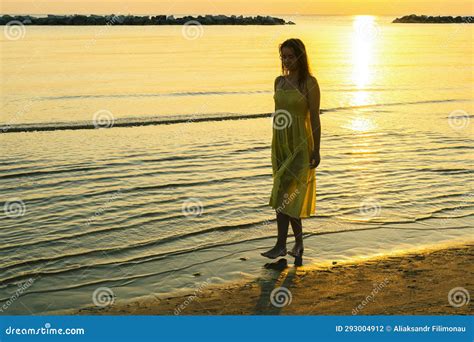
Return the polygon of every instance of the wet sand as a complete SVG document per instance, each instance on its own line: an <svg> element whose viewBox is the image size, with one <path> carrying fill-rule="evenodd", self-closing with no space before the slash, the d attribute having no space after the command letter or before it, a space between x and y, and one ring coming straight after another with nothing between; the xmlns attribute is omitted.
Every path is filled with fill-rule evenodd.
<svg viewBox="0 0 474 342"><path fill-rule="evenodd" d="M385 315L389 314L406 315L465 315L474 313L472 301L467 302L466 294L472 296L474 292L474 243L470 243L428 248L403 253L380 256L375 258L348 262L334 262L324 265L293 266L293 258L287 258L289 266L281 270L264 269L260 278L223 285L207 284L204 279L200 286L185 294L158 294L124 302L117 301L104 308L93 306L65 313L67 314L108 315L354 315ZM452 289L459 296L452 296L451 303L448 299L448 295ZM262 265L266 262L262 257Z"/></svg>

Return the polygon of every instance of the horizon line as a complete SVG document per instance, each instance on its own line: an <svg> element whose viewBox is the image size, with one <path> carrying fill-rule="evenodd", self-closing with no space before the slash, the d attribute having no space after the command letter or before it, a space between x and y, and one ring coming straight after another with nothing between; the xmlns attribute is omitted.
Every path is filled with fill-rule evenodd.
<svg viewBox="0 0 474 342"><path fill-rule="evenodd" d="M203 13L170 13L172 14L164 13L134 13L120 14L120 12L116 15L129 15L142 16L165 15L195 16L215 15L213 16L221 15L230 16L234 15L251 16L259 15L261 16L265 15L272 16L368 16L381 17L398 16L415 15L420 16L424 15L429 16L472 16L472 14L435 14L437 15L429 14L418 14L414 13L406 14L370 14L366 13L362 14L321 14L317 13L309 14L293 14L295 13L277 14L266 13L264 14L259 13L245 14L229 14L221 13L217 14ZM74 12L66 13L1 13L0 11L0 15L28 15L32 16L37 15L103 15L103 16L107 15L116 14L114 12L108 13L93 13L95 12L81 13Z"/></svg>

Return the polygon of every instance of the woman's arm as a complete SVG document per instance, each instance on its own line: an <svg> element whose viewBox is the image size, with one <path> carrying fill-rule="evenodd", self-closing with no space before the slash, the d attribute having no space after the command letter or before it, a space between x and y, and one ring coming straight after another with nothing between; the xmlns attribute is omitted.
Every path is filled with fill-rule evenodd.
<svg viewBox="0 0 474 342"><path fill-rule="evenodd" d="M315 77L311 76L308 85L308 100L312 130L312 132L314 143L314 148L313 152L311 156L311 166L316 168L319 164L320 160L320 148L321 132L320 109L320 90L319 85Z"/></svg>

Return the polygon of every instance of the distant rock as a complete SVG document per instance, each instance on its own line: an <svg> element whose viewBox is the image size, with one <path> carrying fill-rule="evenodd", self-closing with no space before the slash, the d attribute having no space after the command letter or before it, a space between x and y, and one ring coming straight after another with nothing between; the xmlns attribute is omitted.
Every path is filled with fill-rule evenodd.
<svg viewBox="0 0 474 342"><path fill-rule="evenodd" d="M455 16L457 17L449 16L435 16L437 17L422 15L418 15L412 14L410 15L404 16L400 18L397 18L391 22L394 23L473 23L474 20L474 16Z"/></svg>
<svg viewBox="0 0 474 342"><path fill-rule="evenodd" d="M172 15L143 16L127 15L96 15L92 14L88 16L84 15L55 15L49 14L45 17L38 17L17 15L13 16L7 15L0 16L0 25L6 25L10 22L15 21L19 22L25 25L181 25L192 21L204 25L293 25L296 23L289 21L287 22L283 19L270 16L265 16L247 17L232 15L233 16L219 15L208 15L195 17L193 16L185 16L180 18L176 18Z"/></svg>

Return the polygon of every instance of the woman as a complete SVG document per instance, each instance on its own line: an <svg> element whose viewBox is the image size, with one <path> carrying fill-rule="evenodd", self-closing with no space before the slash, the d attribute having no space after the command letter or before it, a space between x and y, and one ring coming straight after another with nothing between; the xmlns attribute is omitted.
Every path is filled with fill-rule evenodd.
<svg viewBox="0 0 474 342"><path fill-rule="evenodd" d="M295 265L301 266L303 251L302 224L301 219L315 213L316 191L315 168L320 164L320 149L321 127L319 115L320 99L320 90L316 78L311 74L305 47L301 39L288 39L279 46L282 74L275 79L274 88L275 112L273 116L272 158L273 185L269 205L276 210L278 236L276 246L260 255L273 259L287 254L286 243L290 222L295 238L295 244L289 254L295 257Z"/></svg>

